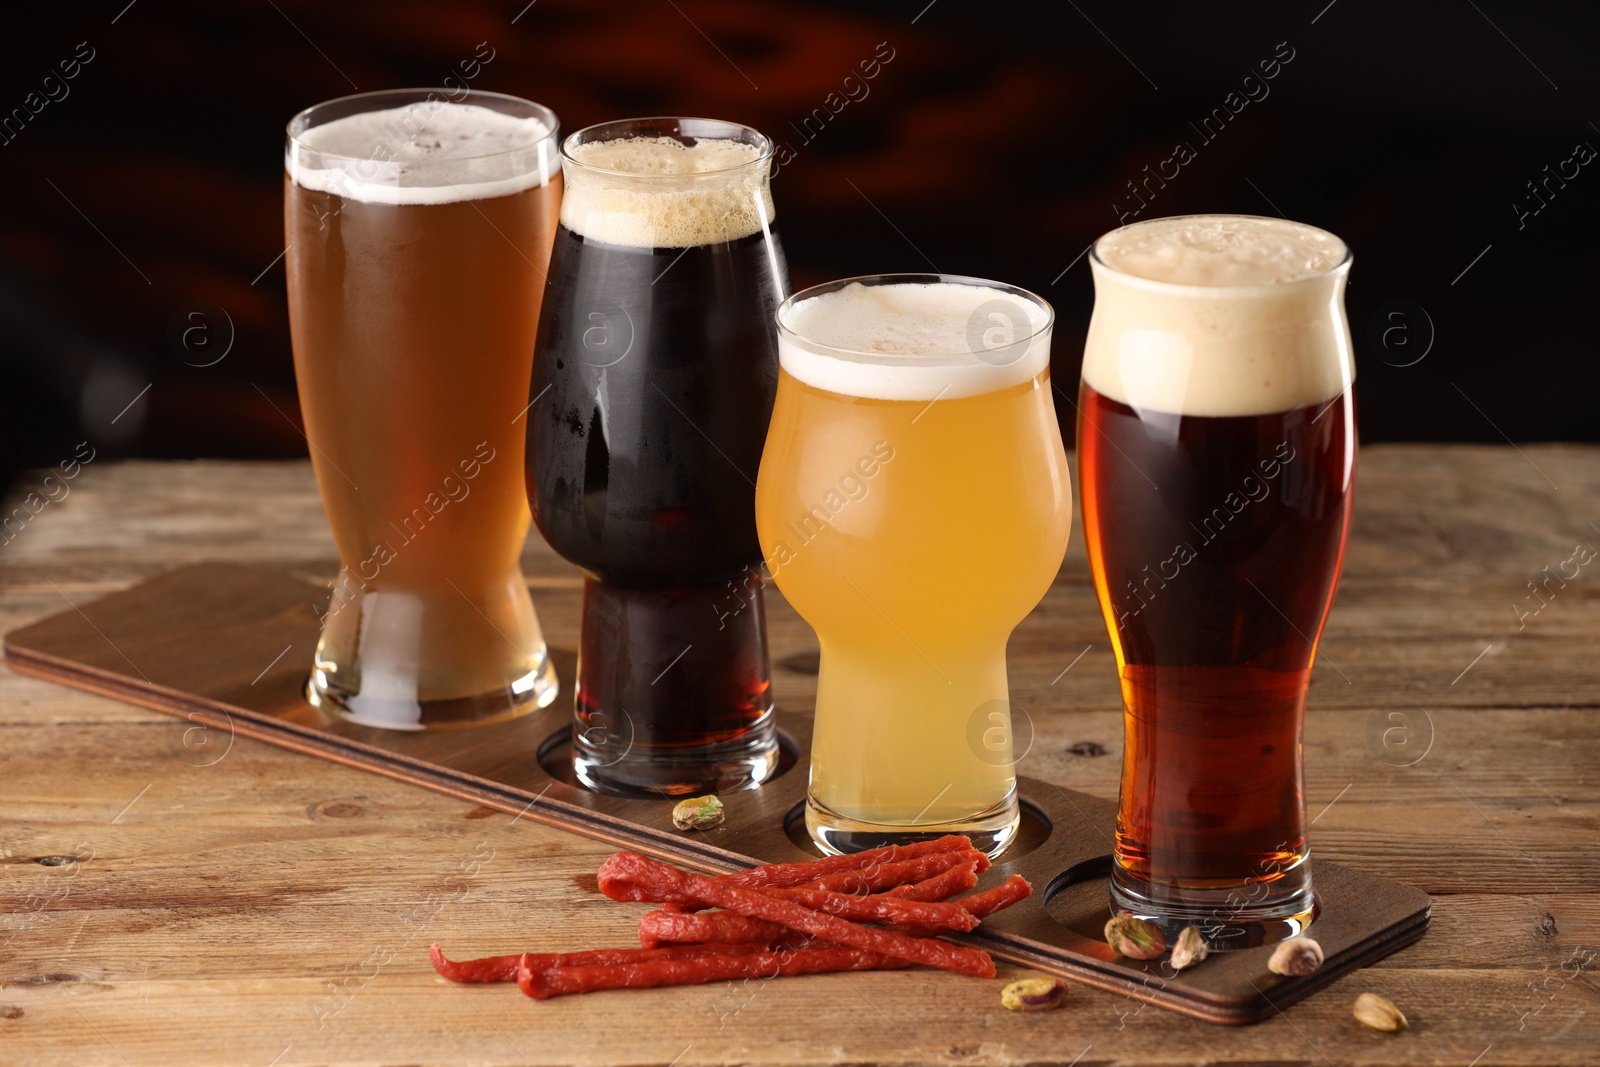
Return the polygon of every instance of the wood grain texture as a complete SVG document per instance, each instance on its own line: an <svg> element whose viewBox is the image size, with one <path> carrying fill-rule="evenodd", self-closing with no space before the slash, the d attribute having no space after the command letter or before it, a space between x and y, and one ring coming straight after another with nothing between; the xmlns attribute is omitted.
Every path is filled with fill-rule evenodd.
<svg viewBox="0 0 1600 1067"><path fill-rule="evenodd" d="M774 775L761 789L731 797L726 821L710 833L685 834L670 824L670 801L605 796L577 787L570 770L570 712L556 706L469 730L385 731L328 718L306 705L304 652L317 644L319 587L274 568L209 562L181 567L6 634L5 661L12 670L174 714L182 720L185 759L208 764L235 738L250 738L367 770L510 814L708 872L803 859L816 852L797 830L808 768L810 711L778 704L779 761ZM1315 929L1326 960L1313 975L1286 979L1269 973L1267 946L1218 954L1213 963L1181 974L1114 956L1104 944L1114 803L1025 776L1017 780L1024 817L1019 839L978 882L981 891L1019 874L1037 889L1033 895L964 936L998 958L1215 1023L1257 1023L1343 976L1403 948L1426 931L1429 898L1411 886L1318 861L1315 881L1320 910ZM558 656L563 686L573 684L570 657Z"/></svg>
<svg viewBox="0 0 1600 1067"><path fill-rule="evenodd" d="M1397 872L1435 896L1434 930L1420 943L1251 1029L1222 1031L1079 986L1063 1011L1018 1017L999 1008L996 984L921 973L821 976L782 984L614 993L534 1005L505 990L455 990L434 977L419 949L436 939L463 953L628 943L635 908L595 902L591 879L605 846L241 739L206 767L182 721L10 675L0 675L0 1056L22 1062L276 1062L801 1063L1204 1063L1591 1063L1600 1033L1599 959L1600 754L1594 662L1600 623L1600 585L1586 567L1519 630L1512 604L1580 539L1600 545L1600 450L1567 447L1512 449L1389 447L1364 451L1353 544L1312 691L1307 736L1308 787L1316 856L1378 874ZM333 555L306 466L294 464L93 465L0 553L0 626L7 630L195 559L284 562L310 577L331 575ZM1081 548L1075 541L1056 587L1011 643L1013 695L1032 715L1038 737L1021 770L1108 799L1114 796L1120 741L1116 687ZM524 562L551 644L571 653L578 589L571 571L534 542ZM774 599L772 626L780 699L811 700L815 646L808 629ZM1372 721L1405 706L1427 712L1433 742L1420 762L1368 740ZM1414 1027L1396 1038L1364 1031L1348 1017L1349 1001L1364 988L1390 996L1410 1014ZM1080 741L1104 746L1105 756L1075 754Z"/></svg>

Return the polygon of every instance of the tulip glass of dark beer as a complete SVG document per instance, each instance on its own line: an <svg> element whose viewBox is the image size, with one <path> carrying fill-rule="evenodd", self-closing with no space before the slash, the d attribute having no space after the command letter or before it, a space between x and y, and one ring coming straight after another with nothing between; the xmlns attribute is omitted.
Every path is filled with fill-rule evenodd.
<svg viewBox="0 0 1600 1067"><path fill-rule="evenodd" d="M712 120L665 118L612 122L572 134L561 148L566 187L540 326L528 417L528 494L536 524L555 551L585 570L573 746L575 777L591 789L624 794L671 795L753 787L772 775L777 755L754 513L754 483L777 380L774 310L787 291L787 272L775 232L769 180L773 143L750 128Z"/></svg>
<svg viewBox="0 0 1600 1067"><path fill-rule="evenodd" d="M1170 931L1197 924L1216 947L1241 947L1294 934L1314 913L1302 783L1301 742L1305 701L1317 645L1334 593L1350 521L1356 453L1352 352L1342 299L1351 259L1344 242L1321 229L1282 220L1220 215L1155 219L1120 228L1099 239L1090 256L1097 294L1084 359L1077 434L1085 540L1100 603L1118 664L1125 712L1125 745L1111 887L1113 910L1153 920Z"/></svg>
<svg viewBox="0 0 1600 1067"><path fill-rule="evenodd" d="M306 697L326 712L371 726L412 730L505 719L550 703L557 685L518 561L530 520L524 494L522 422L543 283L560 197L556 118L547 108L508 96L440 89L374 93L331 101L296 115L288 128L285 204L289 309L299 395L315 474L342 563L322 630Z"/></svg>

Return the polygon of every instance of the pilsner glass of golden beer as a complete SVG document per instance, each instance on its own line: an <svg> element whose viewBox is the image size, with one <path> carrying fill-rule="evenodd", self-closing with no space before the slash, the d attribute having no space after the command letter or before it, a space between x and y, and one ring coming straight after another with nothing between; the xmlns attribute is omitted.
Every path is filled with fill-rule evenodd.
<svg viewBox="0 0 1600 1067"><path fill-rule="evenodd" d="M464 725L512 717L554 700L557 684L518 560L530 522L523 481L523 423L539 309L561 195L556 116L541 105L497 94L439 89L372 93L330 101L296 115L287 129L285 208L289 307L298 389L315 474L342 563L316 652L306 698L328 713L370 726L411 729Z"/></svg>
<svg viewBox="0 0 1600 1067"><path fill-rule="evenodd" d="M1113 909L1160 923L1171 933L1195 924L1216 947L1239 947L1296 934L1314 915L1302 779L1301 734L1311 669L1337 581L1350 521L1356 450L1351 343L1342 300L1351 257L1343 241L1324 230L1279 219L1216 215L1147 220L1110 232L1090 254L1097 296L1083 366L1077 437L1086 548L1119 671L1125 712L1125 747L1111 884Z"/></svg>
<svg viewBox="0 0 1600 1067"><path fill-rule="evenodd" d="M1019 826L1005 653L1010 633L1047 591L1063 560L1071 518L1069 474L1048 384L1051 307L1033 294L995 282L938 275L884 275L828 283L791 296L778 310L780 372L777 397L756 487L757 524L768 570L786 599L817 631L821 652L806 820L813 842L835 854L946 833L965 833L992 855L1004 850Z"/></svg>

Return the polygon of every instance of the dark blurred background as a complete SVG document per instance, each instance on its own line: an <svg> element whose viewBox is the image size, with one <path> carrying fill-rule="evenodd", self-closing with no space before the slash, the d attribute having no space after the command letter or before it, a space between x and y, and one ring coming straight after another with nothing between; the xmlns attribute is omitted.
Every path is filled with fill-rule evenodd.
<svg viewBox="0 0 1600 1067"><path fill-rule="evenodd" d="M1092 297L1085 246L1120 220L1204 211L1282 214L1336 231L1357 253L1349 299L1364 441L1595 440L1600 433L1600 371L1592 322L1600 293L1600 63L1600 5L1479 0L1220 3L1084 0L1034 5L948 0L864 4L667 0L405 0L316 3L307 0L117 0L13 10L0 52L0 482L21 466L58 464L87 438L102 456L285 457L303 455L285 312L281 202L282 126L298 108L355 91L436 84L492 51L470 85L533 98L554 108L567 132L604 119L645 114L709 115L755 125L790 148L773 188L796 287L852 273L928 269L1006 279L1044 294L1058 309L1053 372L1074 382ZM1181 141L1194 158L1169 163Z"/></svg>

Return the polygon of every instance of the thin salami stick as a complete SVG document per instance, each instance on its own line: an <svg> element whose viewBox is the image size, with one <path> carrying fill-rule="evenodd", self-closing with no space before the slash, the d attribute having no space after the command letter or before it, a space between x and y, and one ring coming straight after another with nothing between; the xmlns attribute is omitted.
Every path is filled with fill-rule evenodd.
<svg viewBox="0 0 1600 1067"><path fill-rule="evenodd" d="M971 912L980 919L1012 905L1031 894L1031 886L1021 875L1013 875L1004 883L991 889L950 902ZM937 936L942 932L912 925L898 924L889 928L908 935L922 937Z"/></svg>
<svg viewBox="0 0 1600 1067"><path fill-rule="evenodd" d="M814 910L858 922L906 923L937 930L967 931L975 927L978 922L970 913L955 905L937 901L914 899L885 893L860 896L799 887L779 889L758 889L753 891L778 899L791 900Z"/></svg>
<svg viewBox="0 0 1600 1067"><path fill-rule="evenodd" d="M514 954L463 961L449 961L436 944L430 947L430 958L436 971L446 979L466 983L515 982L519 965L526 959L537 969L566 966L627 964L679 958L696 958L712 955L738 955L768 950L773 942L764 941L758 944L734 943L679 945L664 948L606 949L559 953ZM784 929L780 935L789 935Z"/></svg>
<svg viewBox="0 0 1600 1067"><path fill-rule="evenodd" d="M869 928L748 887L733 885L676 869L632 852L619 852L607 860L598 871L598 886L611 899L688 898L702 904L724 908L749 917L767 920L824 940L964 974L993 978L996 969L988 954L932 938L918 938L879 928Z"/></svg>
<svg viewBox="0 0 1600 1067"><path fill-rule="evenodd" d="M951 902L969 912L980 920L998 911L1011 906L1031 895L1031 885L1020 875L1012 875L1007 881L998 886Z"/></svg>
<svg viewBox="0 0 1600 1067"><path fill-rule="evenodd" d="M663 908L642 915L639 922L639 938L642 945L652 948L665 943L725 943L774 942L793 935L792 931L780 925L724 911L705 911L689 913Z"/></svg>
<svg viewBox="0 0 1600 1067"><path fill-rule="evenodd" d="M944 852L903 861L879 863L826 875L798 888L817 889L859 895L886 891L909 884L921 882L968 862L981 863L985 870L989 863L983 853L971 849ZM929 897L919 897L911 899L944 899Z"/></svg>
<svg viewBox="0 0 1600 1067"><path fill-rule="evenodd" d="M947 901L949 897L973 888L977 883L978 862L970 860L963 864L956 866L934 876L912 884L899 886L888 891L890 895L918 901Z"/></svg>
<svg viewBox="0 0 1600 1067"><path fill-rule="evenodd" d="M649 948L665 943L728 943L774 941L788 932L776 924L727 912L687 912L670 903L641 917L639 925L640 943ZM976 861L968 860L963 864L917 883L899 886L888 891L890 895L912 900L943 901L955 894L972 888L977 883ZM907 924L905 932L926 936L937 932ZM774 890L761 890L773 895L780 895Z"/></svg>
<svg viewBox="0 0 1600 1067"><path fill-rule="evenodd" d="M767 865L717 876L717 880L728 884L756 887L762 886L781 887L797 886L837 872L863 868L876 863L893 863L938 853L972 850L971 840L965 836L949 835L932 840L903 845L895 845L798 863ZM980 870L988 868L986 860Z"/></svg>
<svg viewBox="0 0 1600 1067"><path fill-rule="evenodd" d="M736 943L773 942L788 933L783 926L725 911L684 912L673 905L664 906L641 917L639 927L640 943L648 948L666 943ZM915 900L942 901L955 894L972 888L976 883L976 864L970 861L963 866L951 869L924 881L890 890L889 894ZM898 924L895 928L914 936L935 936L939 931L911 924ZM1028 894L1024 883L1023 897Z"/></svg>
<svg viewBox="0 0 1600 1067"><path fill-rule="evenodd" d="M854 948L827 946L762 952L740 955L704 956L696 958L665 959L625 965L587 965L549 968L540 970L524 962L517 970L518 985L527 996L537 999L616 988L643 988L704 983L739 978L762 978L828 972L899 968L907 965L904 960Z"/></svg>
<svg viewBox="0 0 1600 1067"><path fill-rule="evenodd" d="M969 931L978 923L970 913L952 904L908 899L886 893L860 896L799 887L783 888L760 887L748 890L776 899L791 900L808 908L858 922L906 923L933 930ZM612 900L668 904L690 912L711 903L702 897L698 899L677 887L677 883L661 877L633 879L606 874L614 859L633 853L619 853L601 867L600 890ZM706 882L727 885L718 879L694 876ZM663 865L657 865L676 874L685 874Z"/></svg>
<svg viewBox="0 0 1600 1067"><path fill-rule="evenodd" d="M903 846L889 846L854 854L797 864L780 864L717 877L721 880L761 888L779 889L800 887L824 889L856 895L886 890L902 884L924 880L970 858L977 860L979 874L987 870L991 863L985 854L969 847L961 847L964 837L951 835L930 841ZM796 886L796 880L806 873L829 866L842 867ZM687 911L698 910L698 906L682 900L678 905Z"/></svg>

